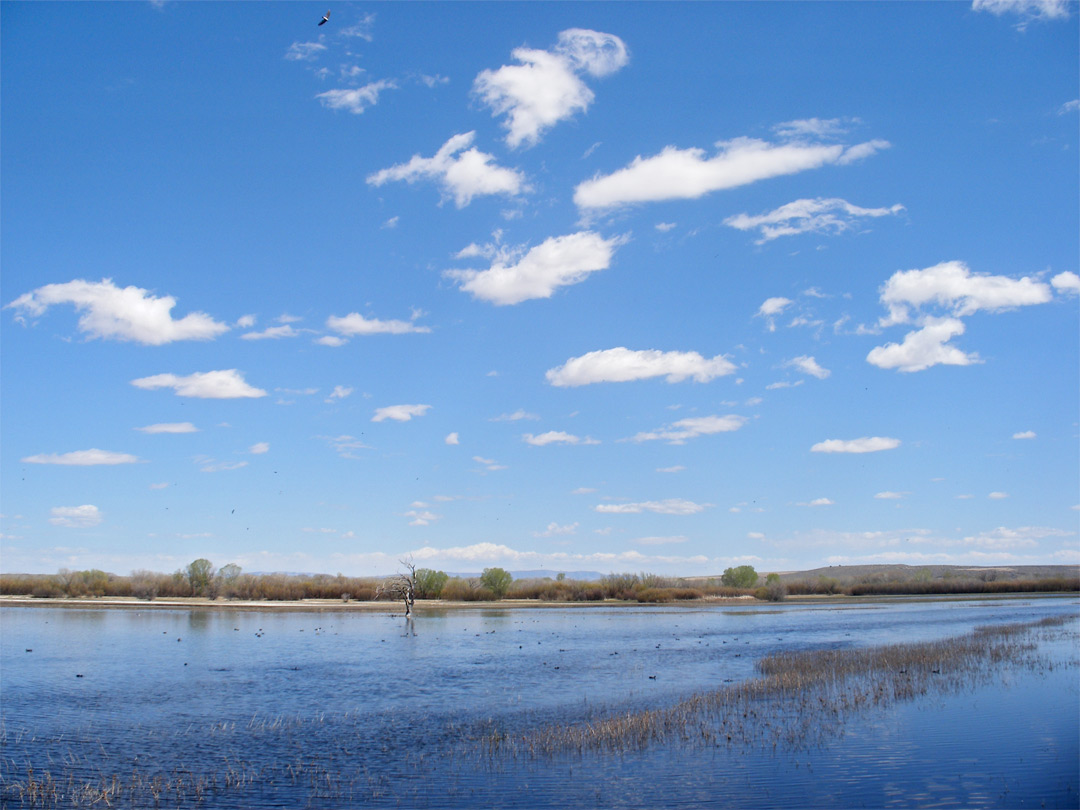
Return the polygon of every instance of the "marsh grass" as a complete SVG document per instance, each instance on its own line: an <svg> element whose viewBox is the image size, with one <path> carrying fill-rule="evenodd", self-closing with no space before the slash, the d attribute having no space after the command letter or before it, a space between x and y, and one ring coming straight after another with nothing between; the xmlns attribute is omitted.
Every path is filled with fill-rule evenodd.
<svg viewBox="0 0 1080 810"><path fill-rule="evenodd" d="M966 635L937 641L888 645L864 649L831 649L777 653L761 659L757 665L758 677L686 698L666 708L633 711L572 725L549 725L514 735L493 728L479 739L482 749L493 755L549 756L566 752L624 752L675 740L750 747L806 747L840 732L850 715L866 708L964 688L988 677L995 665L1053 666L1034 657L1036 632L1062 626L1070 617L1057 617L1029 623L981 627Z"/></svg>

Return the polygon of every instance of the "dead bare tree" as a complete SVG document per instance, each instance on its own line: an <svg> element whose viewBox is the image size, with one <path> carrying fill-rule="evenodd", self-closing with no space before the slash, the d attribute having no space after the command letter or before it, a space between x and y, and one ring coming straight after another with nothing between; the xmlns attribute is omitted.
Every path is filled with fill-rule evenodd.
<svg viewBox="0 0 1080 810"><path fill-rule="evenodd" d="M416 568L411 559L399 560L401 565L408 569L408 574L400 573L390 576L381 582L376 591L376 599L386 596L395 600L399 599L403 601L405 608L405 616L411 619L412 609L415 601L416 583L415 577Z"/></svg>

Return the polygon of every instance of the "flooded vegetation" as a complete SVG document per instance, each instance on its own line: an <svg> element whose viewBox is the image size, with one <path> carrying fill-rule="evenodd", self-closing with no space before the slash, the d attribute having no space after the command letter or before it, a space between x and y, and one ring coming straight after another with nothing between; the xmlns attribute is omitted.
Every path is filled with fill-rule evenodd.
<svg viewBox="0 0 1080 810"><path fill-rule="evenodd" d="M754 603L744 608L666 607L428 612L409 623L389 604L385 613L286 613L5 609L0 612L3 672L0 801L10 807L567 807L738 807L888 805L1008 807L1020 804L1077 805L1078 605L1073 598L1031 598L807 607Z"/></svg>

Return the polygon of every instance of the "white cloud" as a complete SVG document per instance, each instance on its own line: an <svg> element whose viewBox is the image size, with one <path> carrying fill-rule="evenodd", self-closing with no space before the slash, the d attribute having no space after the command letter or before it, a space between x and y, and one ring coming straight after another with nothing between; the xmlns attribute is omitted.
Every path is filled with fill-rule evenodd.
<svg viewBox="0 0 1080 810"><path fill-rule="evenodd" d="M186 376L180 376L168 373L132 380L130 384L143 389L173 388L178 396L213 399L256 398L266 396L267 392L249 385L244 379L241 373L235 369L199 372Z"/></svg>
<svg viewBox="0 0 1080 810"><path fill-rule="evenodd" d="M571 29L560 32L558 43L552 51L524 48L516 48L511 54L520 64L503 66L496 70L484 70L474 79L473 91L492 110L495 116L506 115L507 143L511 148L537 143L542 133L560 121L572 117L577 111L585 111L594 99L594 94L579 78L578 73L586 72L596 77L602 77L618 70L628 62L628 54L625 44L617 36L584 29Z"/></svg>
<svg viewBox="0 0 1080 810"><path fill-rule="evenodd" d="M713 415L701 417L692 417L679 420L656 431L648 432L641 432L632 437L630 441L639 442L655 440L663 440L675 445L685 444L686 440L705 435L711 435L724 432L731 432L740 429L747 421L745 417L734 415L719 416Z"/></svg>
<svg viewBox="0 0 1080 810"><path fill-rule="evenodd" d="M248 340L273 339L288 338L299 336L301 333L289 324L285 324L277 327L270 327L260 332L249 332L241 335L241 339Z"/></svg>
<svg viewBox="0 0 1080 810"><path fill-rule="evenodd" d="M889 491L883 491L875 494L873 498L884 500L899 500L905 497L904 493Z"/></svg>
<svg viewBox="0 0 1080 810"><path fill-rule="evenodd" d="M418 326L412 321L370 319L354 312L342 317L333 316L327 317L326 326L331 330L350 337L363 335L388 334L431 333L431 328L424 326Z"/></svg>
<svg viewBox="0 0 1080 810"><path fill-rule="evenodd" d="M1028 430L1028 431L1019 432L1013 434L1012 439L1023 440L1035 439L1036 435L1035 431Z"/></svg>
<svg viewBox="0 0 1080 810"><path fill-rule="evenodd" d="M1065 271L1052 277L1051 284L1057 290L1064 293L1080 293L1080 277L1075 273L1069 271Z"/></svg>
<svg viewBox="0 0 1080 810"><path fill-rule="evenodd" d="M248 451L251 454L264 454L268 452L270 448L269 442L260 442L251 446Z"/></svg>
<svg viewBox="0 0 1080 810"><path fill-rule="evenodd" d="M357 88L334 89L315 95L322 105L333 110L343 109L354 114L360 114L378 102L379 94L383 91L389 89L397 89L397 84L392 80L378 80Z"/></svg>
<svg viewBox="0 0 1080 810"><path fill-rule="evenodd" d="M865 453L882 451L896 448L901 444L900 440L894 438L878 437L864 437L851 440L832 439L817 443L811 447L811 452L838 453Z"/></svg>
<svg viewBox="0 0 1080 810"><path fill-rule="evenodd" d="M350 387L339 385L335 385L334 389L324 401L329 403L346 398L352 394L354 389Z"/></svg>
<svg viewBox="0 0 1080 810"><path fill-rule="evenodd" d="M369 184L379 186L391 181L415 182L423 179L436 181L441 185L444 195L453 197L458 208L467 206L475 196L496 195L515 196L530 190L522 173L493 164L494 156L470 147L475 137L475 131L453 136L429 159L415 154L409 162L378 171L367 178Z"/></svg>
<svg viewBox="0 0 1080 810"><path fill-rule="evenodd" d="M256 316L252 314L248 314L240 317L236 322L236 326L240 328L251 328L256 322Z"/></svg>
<svg viewBox="0 0 1080 810"><path fill-rule="evenodd" d="M403 516L412 518L408 524L412 526L428 526L433 522L442 518L443 516L426 510L411 510L403 514Z"/></svg>
<svg viewBox="0 0 1080 810"><path fill-rule="evenodd" d="M161 423L135 428L138 431L149 434L158 434L162 433L171 434L181 434L198 432L199 430L192 422L184 422L182 423Z"/></svg>
<svg viewBox="0 0 1080 810"><path fill-rule="evenodd" d="M489 459L476 455L478 456L473 456L472 460L485 466L488 471L498 471L507 469L507 466L498 463L493 459Z"/></svg>
<svg viewBox="0 0 1080 810"><path fill-rule="evenodd" d="M522 439L528 444L535 446L544 446L550 444L598 444L598 441L588 437L584 438L561 431L549 431L539 435L527 434L523 434Z"/></svg>
<svg viewBox="0 0 1080 810"><path fill-rule="evenodd" d="M444 276L458 281L461 289L472 294L474 298L491 302L496 305L514 305L530 299L548 298L560 287L576 284L585 280L590 273L606 269L610 266L616 248L626 241L623 237L604 238L591 230L547 239L539 245L530 249L502 250L497 260L486 270L446 270Z"/></svg>
<svg viewBox="0 0 1080 810"><path fill-rule="evenodd" d="M39 454L21 459L23 463L49 464L71 466L86 466L113 465L137 463L141 460L132 454L112 452L93 448L86 450L69 452L62 454Z"/></svg>
<svg viewBox="0 0 1080 810"><path fill-rule="evenodd" d="M341 337L335 336L323 336L314 341L317 344L332 347L339 347L344 345L348 342Z"/></svg>
<svg viewBox="0 0 1080 810"><path fill-rule="evenodd" d="M988 498L994 500L1003 500L1009 497L1008 493L999 491L995 491L988 494Z"/></svg>
<svg viewBox="0 0 1080 810"><path fill-rule="evenodd" d="M822 368L812 356L799 356L787 361L784 365L795 369L805 374L821 379L829 377L831 373L828 369Z"/></svg>
<svg viewBox="0 0 1080 810"><path fill-rule="evenodd" d="M631 350L624 347L617 347L612 349L594 351L578 357L568 359L563 365L546 371L546 378L550 384L559 387L572 387L602 382L625 382L664 376L669 383L681 382L689 378L703 383L735 372L736 368L723 354L708 359L696 352L686 352L650 350Z"/></svg>
<svg viewBox="0 0 1080 810"><path fill-rule="evenodd" d="M506 421L537 420L540 418L538 415L527 412L523 409L518 409L517 411L507 414L502 414L498 417L494 417L488 420L493 422Z"/></svg>
<svg viewBox="0 0 1080 810"><path fill-rule="evenodd" d="M323 52L327 50L327 46L320 42L295 42L291 44L285 55L285 59L292 61L313 61Z"/></svg>
<svg viewBox="0 0 1080 810"><path fill-rule="evenodd" d="M675 199L695 199L712 192L736 187L762 180L862 158L890 145L884 141L874 141L852 147L835 144L817 144L798 141L776 144L746 137L716 143L717 153L708 159L701 148L680 149L668 145L657 155L647 158L637 157L626 167L605 176L598 175L575 188L574 201L582 209L605 209L628 204Z"/></svg>
<svg viewBox="0 0 1080 810"><path fill-rule="evenodd" d="M657 468L656 472L665 473L676 473L684 471L686 467L682 465L675 465L669 467L661 468Z"/></svg>
<svg viewBox="0 0 1080 810"><path fill-rule="evenodd" d="M926 318L923 328L908 333L901 344L891 343L871 349L866 358L869 363L884 369L896 369L902 372L916 372L939 364L965 366L980 362L977 353L968 354L947 343L954 337L964 333L965 327L962 321L954 318Z"/></svg>
<svg viewBox="0 0 1080 810"><path fill-rule="evenodd" d="M648 501L635 503L615 504L601 504L594 507L595 512L610 514L640 514L646 512L675 515L686 515L699 513L712 504L700 504L684 499L667 499L662 501Z"/></svg>
<svg viewBox="0 0 1080 810"><path fill-rule="evenodd" d="M670 231L677 227L677 223L670 222L660 222L653 227L658 231L665 233Z"/></svg>
<svg viewBox="0 0 1080 810"><path fill-rule="evenodd" d="M765 319L768 330L771 332L775 331L775 318L795 302L784 297L773 297L768 299L760 306L756 316Z"/></svg>
<svg viewBox="0 0 1080 810"><path fill-rule="evenodd" d="M808 507L830 506L835 504L831 499L823 497L822 498L818 498L808 502L801 502L796 504L797 506Z"/></svg>
<svg viewBox="0 0 1080 810"><path fill-rule="evenodd" d="M1038 20L1067 19L1069 15L1068 0L973 0L972 9L976 11L986 11L998 16L1013 14L1020 16L1021 20L1016 27L1023 31L1030 22Z"/></svg>
<svg viewBox="0 0 1080 810"><path fill-rule="evenodd" d="M452 432L445 437L445 444L452 446L460 445L460 440L458 432Z"/></svg>
<svg viewBox="0 0 1080 810"><path fill-rule="evenodd" d="M170 313L177 301L169 296L155 297L147 290L132 286L120 289L109 278L98 282L75 280L67 283L46 285L23 295L4 307L17 310L20 321L26 317L39 317L53 304L73 304L81 314L78 323L78 330L93 338L133 341L147 345L161 345L180 340L208 340L228 331L229 327L200 312L191 313L176 321Z"/></svg>
<svg viewBox="0 0 1080 810"><path fill-rule="evenodd" d="M103 520L103 516L97 506L87 504L79 506L67 507L52 507L51 512L52 516L49 520L50 524L68 528L89 528L99 525Z"/></svg>
<svg viewBox="0 0 1080 810"><path fill-rule="evenodd" d="M790 121L773 126L773 132L786 139L798 139L807 138L825 140L835 139L849 132L849 124L857 124L860 120L839 118L831 119L821 119L815 117L811 118Z"/></svg>
<svg viewBox="0 0 1080 810"><path fill-rule="evenodd" d="M560 525L555 522L551 522L543 532L533 532L533 536L539 538L572 535L576 533L579 523L575 522L571 524L564 525Z"/></svg>
<svg viewBox="0 0 1080 810"><path fill-rule="evenodd" d="M882 326L909 322L912 316L911 308L918 310L927 305L935 304L945 309L954 317L963 317L979 311L995 312L1014 307L1047 303L1053 295L1048 285L1028 277L1017 280L1008 277L972 273L965 263L958 261L949 261L927 268L895 272L881 289L880 301L889 309L889 316L881 321Z"/></svg>
<svg viewBox="0 0 1080 810"><path fill-rule="evenodd" d="M811 232L815 233L838 234L853 228L859 218L895 215L906 209L899 203L888 208L861 208L838 198L827 199L817 198L796 200L765 214L753 216L743 213L726 218L724 224L743 231L757 229L762 237L755 242L760 245L779 237Z"/></svg>
<svg viewBox="0 0 1080 810"><path fill-rule="evenodd" d="M765 386L766 390L774 390L797 387L802 385L805 381L801 379L793 382L781 381L771 383Z"/></svg>
<svg viewBox="0 0 1080 810"><path fill-rule="evenodd" d="M1075 99L1067 102L1060 107L1058 111L1058 115L1063 115L1080 110L1080 99Z"/></svg>
<svg viewBox="0 0 1080 810"><path fill-rule="evenodd" d="M430 405L410 404L389 406L376 409L375 415L371 421L376 422L380 422L388 419L401 422L409 421L414 417L423 416L431 407Z"/></svg>

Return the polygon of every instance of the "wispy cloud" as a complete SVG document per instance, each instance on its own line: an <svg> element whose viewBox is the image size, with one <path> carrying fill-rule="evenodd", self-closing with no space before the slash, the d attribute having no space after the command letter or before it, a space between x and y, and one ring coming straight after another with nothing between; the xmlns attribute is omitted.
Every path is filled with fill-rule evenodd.
<svg viewBox="0 0 1080 810"><path fill-rule="evenodd" d="M700 513L712 504L701 504L685 499L672 498L660 501L648 501L632 503L614 504L600 504L593 507L596 512L608 514L639 514L647 512L672 515L687 515Z"/></svg>
<svg viewBox="0 0 1080 810"><path fill-rule="evenodd" d="M606 176L599 175L578 185L573 198L579 209L602 210L630 204L677 199L695 199L713 192L737 187L770 178L798 173L831 164L843 164L862 159L890 146L885 140L875 140L849 147L839 144L810 143L803 140L773 143L754 138L743 137L715 143L717 152L709 158L701 148L681 149L668 145L659 154L645 158L638 156L629 165Z"/></svg>
<svg viewBox="0 0 1080 810"><path fill-rule="evenodd" d="M897 204L887 208L863 208L837 198L825 199L799 199L766 213L754 216L742 213L726 218L724 224L743 231L758 230L761 235L755 244L761 245L780 237L806 233L839 234L855 228L859 220L899 214L906 209L901 205Z"/></svg>
<svg viewBox="0 0 1080 810"><path fill-rule="evenodd" d="M65 507L52 507L51 512L52 516L49 520L50 524L67 528L90 528L98 525L105 519L97 506L87 504L79 506Z"/></svg>
<svg viewBox="0 0 1080 810"><path fill-rule="evenodd" d="M702 436L735 431L741 428L747 421L745 417L734 415L718 416L713 415L701 417L691 417L682 419L655 431L637 433L628 441L639 442L662 440L674 445L681 445L690 439Z"/></svg>

